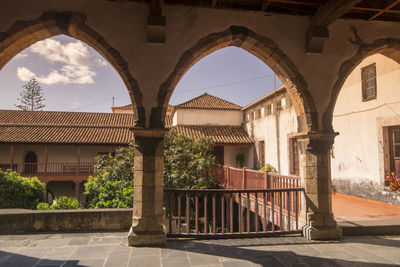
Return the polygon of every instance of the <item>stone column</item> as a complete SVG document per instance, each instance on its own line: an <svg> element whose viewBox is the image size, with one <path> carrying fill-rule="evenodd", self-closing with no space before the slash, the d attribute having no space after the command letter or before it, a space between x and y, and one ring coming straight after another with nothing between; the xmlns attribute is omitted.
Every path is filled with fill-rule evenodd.
<svg viewBox="0 0 400 267"><path fill-rule="evenodd" d="M306 210L305 218L306 224L303 228L303 234L306 238L314 240L323 239L338 239L342 237L342 230L337 225L332 212L331 183L330 151L337 133L328 134L322 133L309 133L305 134L300 134L296 136L299 142L300 154L300 174L302 178L302 182L305 189L305 203L303 203L303 210Z"/></svg>
<svg viewBox="0 0 400 267"><path fill-rule="evenodd" d="M163 174L164 152L164 135L169 131L166 129L153 129L135 128L133 131L135 136L134 175L134 192L133 215L132 225L128 237L128 244L131 246L162 246L166 245L166 234L164 224L165 215L163 209Z"/></svg>

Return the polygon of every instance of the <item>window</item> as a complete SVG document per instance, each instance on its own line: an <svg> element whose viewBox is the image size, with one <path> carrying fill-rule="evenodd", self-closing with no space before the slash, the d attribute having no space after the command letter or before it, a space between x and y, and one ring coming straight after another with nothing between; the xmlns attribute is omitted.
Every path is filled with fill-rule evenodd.
<svg viewBox="0 0 400 267"><path fill-rule="evenodd" d="M289 138L289 155L290 173L291 175L295 175L298 176L299 174L299 151L298 144L296 138Z"/></svg>
<svg viewBox="0 0 400 267"><path fill-rule="evenodd" d="M276 111L280 111L282 108L282 100L281 99L277 101L276 104Z"/></svg>
<svg viewBox="0 0 400 267"><path fill-rule="evenodd" d="M271 115L272 113L272 104L268 104L266 107L266 112L267 110L266 115Z"/></svg>
<svg viewBox="0 0 400 267"><path fill-rule="evenodd" d="M372 64L370 65L365 67L361 69L362 81L362 100L365 101L376 99L377 92L376 83L376 64Z"/></svg>
<svg viewBox="0 0 400 267"><path fill-rule="evenodd" d="M264 166L265 164L265 142L263 141L259 141L259 160L258 164L260 168Z"/></svg>
<svg viewBox="0 0 400 267"><path fill-rule="evenodd" d="M261 118L261 109L259 109L255 112L257 112L256 115L256 119L257 119Z"/></svg>

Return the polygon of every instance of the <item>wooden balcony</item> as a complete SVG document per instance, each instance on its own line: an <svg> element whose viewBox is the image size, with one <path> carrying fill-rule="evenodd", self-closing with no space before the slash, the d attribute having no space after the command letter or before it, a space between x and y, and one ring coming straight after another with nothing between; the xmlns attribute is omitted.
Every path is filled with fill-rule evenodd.
<svg viewBox="0 0 400 267"><path fill-rule="evenodd" d="M0 169L4 170L11 169L18 172L23 176L33 176L38 177L42 181L78 181L87 180L89 176L93 174L94 165L97 163L93 162L82 162L78 163L70 162L50 162L46 163L21 163L15 164L0 163Z"/></svg>

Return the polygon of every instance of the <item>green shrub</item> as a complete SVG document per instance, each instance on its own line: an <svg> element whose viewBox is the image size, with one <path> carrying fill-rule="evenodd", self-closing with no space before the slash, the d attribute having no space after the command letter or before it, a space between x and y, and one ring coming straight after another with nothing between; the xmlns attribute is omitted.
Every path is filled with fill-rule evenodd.
<svg viewBox="0 0 400 267"><path fill-rule="evenodd" d="M90 200L88 207L91 208L129 208L133 206L133 190L134 180L133 176L134 166L134 146L130 145L129 147L123 147L116 150L114 155L110 154L98 156L93 176L90 176L85 186L85 194L89 196Z"/></svg>
<svg viewBox="0 0 400 267"><path fill-rule="evenodd" d="M62 196L52 201L54 202L50 205L47 203L39 203L36 208L38 210L55 210L74 209L80 209L79 201L75 198L65 197L67 196Z"/></svg>
<svg viewBox="0 0 400 267"><path fill-rule="evenodd" d="M36 206L37 211L38 210L50 210L51 208L51 206L47 203L42 202L40 203Z"/></svg>
<svg viewBox="0 0 400 267"><path fill-rule="evenodd" d="M268 163L258 171L263 171L274 172L277 170L270 164Z"/></svg>
<svg viewBox="0 0 400 267"><path fill-rule="evenodd" d="M0 170L0 208L20 208L35 209L38 202L43 201L44 197L45 184L39 181L39 179L35 177L21 177L18 173L11 170L4 171Z"/></svg>

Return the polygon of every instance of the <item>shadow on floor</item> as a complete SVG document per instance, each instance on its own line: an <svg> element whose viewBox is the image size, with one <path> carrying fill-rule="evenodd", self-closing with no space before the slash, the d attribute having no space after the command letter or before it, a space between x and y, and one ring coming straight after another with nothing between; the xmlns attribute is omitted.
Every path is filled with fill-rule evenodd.
<svg viewBox="0 0 400 267"><path fill-rule="evenodd" d="M0 249L0 266L3 267L28 267L32 266L39 267L44 266L48 267L53 266L65 266L88 267L86 266L78 264L79 260L56 260L42 259L34 257L18 254L2 251Z"/></svg>
<svg viewBox="0 0 400 267"><path fill-rule="evenodd" d="M263 266L394 266L394 264L388 263L381 263L386 261L384 258L377 256L375 260L362 259L353 253L346 253L346 251L333 251L319 251L306 245L331 244L339 244L343 241L325 242L314 242L305 240L296 242L280 242L274 243L269 241L256 243L255 239L249 240L247 245L245 239L238 242L231 240L226 240L225 244L221 244L221 239L216 242L210 241L203 242L201 241L189 241L177 240L169 241L168 246L169 249L182 250L193 253L223 257L227 257L224 266L229 266L236 261L246 261ZM257 249L257 245L261 247L266 246L271 248L278 246L297 246L301 245L300 254L291 251L267 250ZM366 242L356 239L356 243L369 243L387 246L378 240L367 239ZM239 265L233 266L249 266L247 262L243 262ZM398 242L394 242L388 245L399 246ZM395 240L390 240L384 239L386 243ZM335 259L335 256L342 258L340 259ZM229 244L230 241L234 242Z"/></svg>

